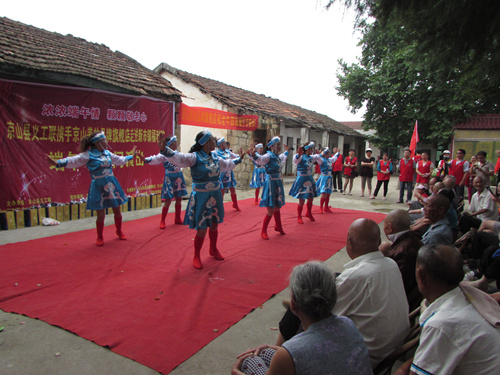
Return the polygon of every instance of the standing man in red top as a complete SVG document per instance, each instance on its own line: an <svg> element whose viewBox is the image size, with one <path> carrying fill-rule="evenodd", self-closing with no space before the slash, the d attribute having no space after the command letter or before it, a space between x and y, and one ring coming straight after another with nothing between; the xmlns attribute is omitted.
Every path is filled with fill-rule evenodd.
<svg viewBox="0 0 500 375"><path fill-rule="evenodd" d="M333 192L337 192L337 182L338 184L338 188L340 191L340 193L343 193L342 184L342 179L343 159L343 155L339 154L337 159L335 163L334 163L332 167L333 185ZM333 155L340 151L338 147L334 147L333 151Z"/></svg>
<svg viewBox="0 0 500 375"><path fill-rule="evenodd" d="M429 186L429 182L431 177L431 173L434 168L433 162L428 159L428 154L424 151L421 156L421 160L416 162L416 170L417 176L416 180L417 184L423 184L428 190Z"/></svg>
<svg viewBox="0 0 500 375"><path fill-rule="evenodd" d="M449 174L455 176L456 180L454 189L459 199L462 200L464 196L465 184L469 175L469 162L465 160L466 151L463 149L458 149L456 155L457 153L457 158L453 160L450 164L449 170Z"/></svg>
<svg viewBox="0 0 500 375"><path fill-rule="evenodd" d="M413 184L415 169L415 163L411 156L411 151L408 149L404 149L404 158L400 160L399 170L400 172L399 180L400 182L400 194L398 203L403 203L404 193L405 187L407 190L407 202L410 202L412 197Z"/></svg>

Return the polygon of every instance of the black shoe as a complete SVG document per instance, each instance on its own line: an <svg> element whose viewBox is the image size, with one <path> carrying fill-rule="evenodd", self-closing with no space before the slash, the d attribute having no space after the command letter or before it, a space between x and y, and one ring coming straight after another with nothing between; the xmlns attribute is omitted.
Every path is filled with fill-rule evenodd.
<svg viewBox="0 0 500 375"><path fill-rule="evenodd" d="M403 201L399 201L396 203L405 203Z"/></svg>

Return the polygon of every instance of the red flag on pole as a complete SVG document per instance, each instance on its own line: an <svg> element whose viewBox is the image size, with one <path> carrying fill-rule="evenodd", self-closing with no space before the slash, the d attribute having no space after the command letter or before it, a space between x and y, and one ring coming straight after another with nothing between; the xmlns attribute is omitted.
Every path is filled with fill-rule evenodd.
<svg viewBox="0 0 500 375"><path fill-rule="evenodd" d="M411 157L414 157L416 152L417 146L418 141L419 143L418 128L418 120L416 120L416 121L413 133L410 144Z"/></svg>

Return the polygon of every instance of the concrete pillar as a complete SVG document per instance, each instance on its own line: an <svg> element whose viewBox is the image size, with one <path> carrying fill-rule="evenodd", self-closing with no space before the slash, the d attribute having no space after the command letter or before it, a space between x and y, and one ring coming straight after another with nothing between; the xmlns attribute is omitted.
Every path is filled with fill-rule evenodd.
<svg viewBox="0 0 500 375"><path fill-rule="evenodd" d="M344 142L344 137L343 135L339 135L338 138L338 143L337 147L339 148L341 154L344 155L345 155L343 148Z"/></svg>
<svg viewBox="0 0 500 375"><path fill-rule="evenodd" d="M301 128L301 143L304 144L310 141L310 132L309 128L304 126L304 127ZM299 146L298 144L297 146Z"/></svg>
<svg viewBox="0 0 500 375"><path fill-rule="evenodd" d="M328 132L326 130L322 135L322 143L323 147L329 147L329 142L330 136Z"/></svg>

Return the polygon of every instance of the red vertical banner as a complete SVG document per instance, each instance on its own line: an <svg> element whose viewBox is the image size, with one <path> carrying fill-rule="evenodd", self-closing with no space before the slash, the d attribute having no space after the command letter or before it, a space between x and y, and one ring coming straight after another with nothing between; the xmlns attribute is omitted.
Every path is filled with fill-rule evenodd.
<svg viewBox="0 0 500 375"><path fill-rule="evenodd" d="M157 138L159 132L173 134L175 103L150 98L119 94L106 91L0 80L0 179L2 186L0 190L0 209L13 209L54 202L66 203L86 197L91 177L85 167L74 169L55 169L46 162L45 154L57 159L79 154L80 138L97 131L104 131L114 154L127 156L135 145L146 156L158 153ZM126 193L132 195L143 193L147 194L161 191L163 172L151 167L143 167L143 163L136 157L124 166L114 167L114 172Z"/></svg>
<svg viewBox="0 0 500 375"><path fill-rule="evenodd" d="M416 152L417 146L418 141L419 143L418 128L418 120L416 120L410 144L411 157L414 157Z"/></svg>

